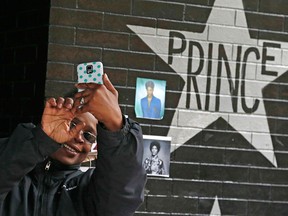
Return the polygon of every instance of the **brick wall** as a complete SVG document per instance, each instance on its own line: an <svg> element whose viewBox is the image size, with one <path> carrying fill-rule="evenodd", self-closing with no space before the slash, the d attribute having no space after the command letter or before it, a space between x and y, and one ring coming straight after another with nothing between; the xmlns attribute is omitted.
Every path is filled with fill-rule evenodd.
<svg viewBox="0 0 288 216"><path fill-rule="evenodd" d="M24 2L16 0L5 0L1 2L0 17L0 88L1 92L0 101L0 118L2 123L0 127L0 136L8 136L19 122L38 122L43 109L44 93L46 71L48 36L49 10L49 1L32 1Z"/></svg>
<svg viewBox="0 0 288 216"><path fill-rule="evenodd" d="M287 7L284 1L237 1L233 2L225 1L90 1L80 0L76 2L68 1L52 1L50 24L48 65L46 96L52 96L71 92L76 78L75 68L78 63L86 61L101 60L104 64L106 72L119 91L121 107L124 113L134 119L135 87L137 77L166 80L167 84L165 117L159 121L136 119L141 123L145 134L172 136L171 170L169 178L149 177L147 184L144 204L139 209L136 215L206 215L212 214L235 215L276 215L285 215L288 210L286 194L287 189L286 120L287 115L285 102L286 96L287 20ZM194 67L188 72L186 66L189 56L188 47L177 53L167 53L169 36L172 31L182 35L182 45L191 41L203 48L204 55L197 54L193 55ZM196 75L197 63L205 61L201 73ZM208 49L214 49L209 58ZM173 57L169 64L168 55ZM209 70L209 59L212 63Z"/></svg>

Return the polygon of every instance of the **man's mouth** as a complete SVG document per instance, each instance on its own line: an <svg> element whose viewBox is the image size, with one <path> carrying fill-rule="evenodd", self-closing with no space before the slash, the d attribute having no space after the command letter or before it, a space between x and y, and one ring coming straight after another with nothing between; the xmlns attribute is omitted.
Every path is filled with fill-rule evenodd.
<svg viewBox="0 0 288 216"><path fill-rule="evenodd" d="M64 149L65 148L70 152L74 154L76 154L80 152L72 148L66 144L63 144Z"/></svg>

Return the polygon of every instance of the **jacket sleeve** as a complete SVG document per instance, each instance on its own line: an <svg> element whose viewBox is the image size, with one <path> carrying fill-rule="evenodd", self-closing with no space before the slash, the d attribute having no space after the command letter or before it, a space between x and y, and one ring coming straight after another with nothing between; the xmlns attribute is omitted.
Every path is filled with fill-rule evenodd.
<svg viewBox="0 0 288 216"><path fill-rule="evenodd" d="M143 150L143 139L141 127L135 122L130 119L125 119L125 124L121 131L117 132L111 132L102 128L101 126L98 126L98 156L96 162L96 168L92 176L92 180L90 183L89 192L90 202L92 199L94 203L90 203L88 215L107 216L128 216L133 215L144 199L144 188L146 181L146 172L142 166Z"/></svg>
<svg viewBox="0 0 288 216"><path fill-rule="evenodd" d="M36 164L42 161L49 155L61 147L48 136L43 131L40 126L36 126L31 123L27 123L25 124L19 124L9 138L4 138L0 139L0 201L4 199L9 191L16 185L20 182L22 178L36 166Z"/></svg>

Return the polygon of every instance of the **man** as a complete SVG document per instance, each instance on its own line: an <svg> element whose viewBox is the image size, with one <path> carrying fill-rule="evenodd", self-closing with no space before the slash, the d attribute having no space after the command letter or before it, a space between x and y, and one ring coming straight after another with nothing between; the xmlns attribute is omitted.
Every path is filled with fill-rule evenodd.
<svg viewBox="0 0 288 216"><path fill-rule="evenodd" d="M158 98L153 95L154 89L154 82L152 81L147 81L145 84L146 89L147 93L147 96L141 99L141 106L144 119L145 118L149 118L160 119L161 106L161 102L159 98Z"/></svg>
<svg viewBox="0 0 288 216"><path fill-rule="evenodd" d="M143 166L147 173L147 174L158 175L165 175L165 172L163 160L159 158L158 154L161 148L160 143L157 141L152 141L150 144L150 148L151 156L145 159L144 162Z"/></svg>
<svg viewBox="0 0 288 216"><path fill-rule="evenodd" d="M40 125L26 124L20 124L9 138L0 138L0 216L13 215L18 216L43 215L76 216L83 215L106 216L128 216L133 214L143 200L143 191L146 180L145 172L141 165L143 150L141 128L137 123L123 116L118 103L118 93L105 74L103 77L104 85L90 84L77 84L77 88L86 90L75 94L74 100L70 98L49 99L46 103ZM98 145L98 154L95 169L90 169L84 173L79 170L80 163L84 161L91 149L92 144L96 142L96 136Z"/></svg>

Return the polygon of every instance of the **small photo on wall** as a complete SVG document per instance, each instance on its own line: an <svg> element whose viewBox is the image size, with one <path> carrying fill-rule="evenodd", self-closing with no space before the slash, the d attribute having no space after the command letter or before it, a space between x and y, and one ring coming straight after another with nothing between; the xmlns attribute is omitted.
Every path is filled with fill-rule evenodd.
<svg viewBox="0 0 288 216"><path fill-rule="evenodd" d="M136 84L135 105L135 109L136 117L139 118L146 118L151 119L160 120L162 119L164 115L165 103L166 81L164 80L159 80L143 78L137 78Z"/></svg>
<svg viewBox="0 0 288 216"><path fill-rule="evenodd" d="M171 137L145 135L143 135L144 142L144 145L143 166L148 176L156 176L169 177L170 163L170 157L171 141Z"/></svg>

